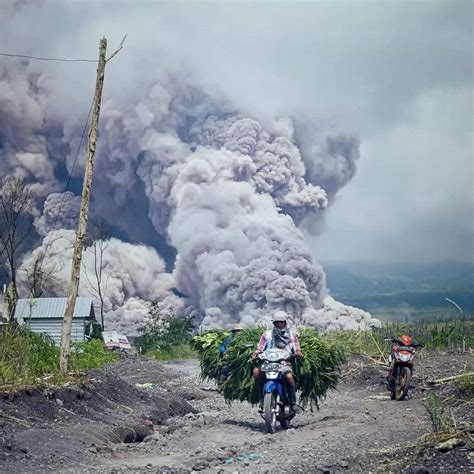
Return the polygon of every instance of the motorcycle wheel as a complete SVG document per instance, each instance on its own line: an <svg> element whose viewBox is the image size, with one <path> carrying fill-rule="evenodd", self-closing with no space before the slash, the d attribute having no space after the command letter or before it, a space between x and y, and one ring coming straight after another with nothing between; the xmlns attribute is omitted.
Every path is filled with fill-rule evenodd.
<svg viewBox="0 0 474 474"><path fill-rule="evenodd" d="M395 399L399 401L404 400L407 394L410 385L411 377L411 371L409 367L401 367L399 371L395 393Z"/></svg>
<svg viewBox="0 0 474 474"><path fill-rule="evenodd" d="M276 430L276 411L275 413L276 407L276 395L273 391L272 393L265 393L264 400L264 415L266 430L269 433L273 434Z"/></svg>

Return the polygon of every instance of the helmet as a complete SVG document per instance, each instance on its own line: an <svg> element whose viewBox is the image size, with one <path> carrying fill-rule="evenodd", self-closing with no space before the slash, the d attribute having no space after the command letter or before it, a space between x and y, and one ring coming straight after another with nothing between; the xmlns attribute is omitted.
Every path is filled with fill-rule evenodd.
<svg viewBox="0 0 474 474"><path fill-rule="evenodd" d="M233 325L232 330L233 331L237 332L238 331L244 330L245 328L245 326L243 324L237 323Z"/></svg>
<svg viewBox="0 0 474 474"><path fill-rule="evenodd" d="M410 346L413 342L413 340L411 336L407 335L403 335L401 336L400 337L400 341L406 346Z"/></svg>
<svg viewBox="0 0 474 474"><path fill-rule="evenodd" d="M285 312L283 311L278 311L274 313L272 320L273 323L278 322L287 322L287 316Z"/></svg>

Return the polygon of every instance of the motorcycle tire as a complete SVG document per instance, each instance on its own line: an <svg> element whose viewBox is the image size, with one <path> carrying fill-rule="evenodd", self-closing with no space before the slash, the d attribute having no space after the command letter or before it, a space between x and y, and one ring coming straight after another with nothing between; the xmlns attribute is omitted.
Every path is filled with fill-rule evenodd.
<svg viewBox="0 0 474 474"><path fill-rule="evenodd" d="M393 392L396 400L400 401L404 400L408 392L411 380L411 375L412 375L411 371L409 367L401 367L397 379L397 384L395 392Z"/></svg>
<svg viewBox="0 0 474 474"><path fill-rule="evenodd" d="M265 393L264 400L264 416L266 429L267 433L273 434L276 430L276 411L275 413L276 405L276 394L273 392L269 393Z"/></svg>

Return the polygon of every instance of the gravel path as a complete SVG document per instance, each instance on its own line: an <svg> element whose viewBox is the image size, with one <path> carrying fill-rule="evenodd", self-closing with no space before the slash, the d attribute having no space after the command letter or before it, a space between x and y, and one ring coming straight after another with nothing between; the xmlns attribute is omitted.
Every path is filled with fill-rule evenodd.
<svg viewBox="0 0 474 474"><path fill-rule="evenodd" d="M380 384L384 372L371 373L364 388L360 388L360 384L351 385L342 383L337 391L330 394L319 411L303 413L295 419L291 429L271 435L264 433L264 424L255 407L238 403L228 406L210 384L203 384L198 382L198 366L196 361L183 361L166 364L170 379L165 388L155 388L158 392L174 390L190 393L197 392L202 395L191 403L197 412L178 419L167 420L167 426L160 428L147 443L123 447L102 459L102 467L108 470L168 469L173 471L186 470L238 471L309 472L367 471L366 459L373 452L414 443L423 431L430 431L430 423L425 409L419 399L415 397L402 403L389 401L388 392Z"/></svg>
<svg viewBox="0 0 474 474"><path fill-rule="evenodd" d="M415 387L409 399L403 402L391 401L384 386L385 368L371 367L354 358L345 369L344 379L322 404L319 411L302 413L295 418L291 428L271 435L265 433L263 421L255 408L245 403L227 406L212 384L199 381L199 368L196 360L161 363L145 359L127 359L103 371L91 374L86 382L79 387L62 388L53 393L30 390L20 394L0 394L0 472L128 473L133 472L312 472L317 473L364 472L430 473L439 472L473 473L468 444L445 453L431 449L419 451L415 448L420 436L433 430L422 398L432 392L457 404L456 418L472 429L472 400L462 397L455 386L431 386L419 381L472 369L473 359L469 354L445 354L435 359L428 357L419 366L414 377Z"/></svg>

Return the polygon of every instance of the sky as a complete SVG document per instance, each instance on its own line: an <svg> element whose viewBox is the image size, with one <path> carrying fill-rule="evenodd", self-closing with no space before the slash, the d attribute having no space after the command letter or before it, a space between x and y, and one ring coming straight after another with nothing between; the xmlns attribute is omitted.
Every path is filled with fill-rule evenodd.
<svg viewBox="0 0 474 474"><path fill-rule="evenodd" d="M4 52L47 56L96 58L99 38L105 34L112 52L127 32L125 47L107 67L105 99L139 86L145 77L159 75L163 69L176 68L219 92L262 121L277 116L309 117L332 122L359 135L361 143L357 174L340 192L328 211L323 234L307 238L316 257L323 262L352 260L403 261L474 260L473 51L473 3L469 1L447 1L245 2L58 1L45 0L36 2L0 0L5 12L0 19L0 50ZM86 117L95 78L94 65L52 63L50 69L57 96L54 105L59 112Z"/></svg>

